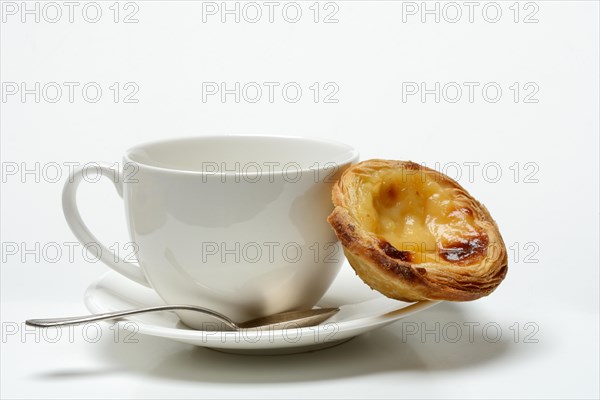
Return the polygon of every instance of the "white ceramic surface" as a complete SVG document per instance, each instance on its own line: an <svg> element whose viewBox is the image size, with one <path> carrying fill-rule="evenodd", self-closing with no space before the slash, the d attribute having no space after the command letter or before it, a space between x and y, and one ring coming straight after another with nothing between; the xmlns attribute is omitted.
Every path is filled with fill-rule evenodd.
<svg viewBox="0 0 600 400"><path fill-rule="evenodd" d="M166 312L143 314L128 317L119 322L124 328L142 334L156 336L204 347L225 351L240 353L269 354L295 353L320 349L339 344L356 336L389 324L402 318L433 306L437 302L422 302L411 304L390 299L370 290L353 274L350 266L345 264L343 272L317 305L324 307L340 307L340 312L319 326L303 328L292 328L285 330L250 330L234 332L193 330L182 324L174 313ZM87 308L93 313L99 313L164 304L160 298L151 290L124 278L119 274L109 271L90 285L86 292L84 300ZM409 312L392 313L410 306Z"/></svg>
<svg viewBox="0 0 600 400"><path fill-rule="evenodd" d="M101 259L114 270L135 281L152 288L169 304L195 304L214 309L239 321L293 309L312 307L322 296L335 278L344 258L339 243L325 219L333 207L331 201L332 185L343 170L358 160L358 153L348 145L326 140L286 137L237 135L233 136L210 136L154 142L130 149L126 154L120 172L102 163L101 174L111 179L124 201L130 234L140 266L118 259L107 247L102 247ZM76 190L87 171L79 169L65 185L63 193L63 208L69 226L82 243L99 243L80 218L76 203ZM197 313L183 311L178 314L190 326L200 327L211 319Z"/></svg>

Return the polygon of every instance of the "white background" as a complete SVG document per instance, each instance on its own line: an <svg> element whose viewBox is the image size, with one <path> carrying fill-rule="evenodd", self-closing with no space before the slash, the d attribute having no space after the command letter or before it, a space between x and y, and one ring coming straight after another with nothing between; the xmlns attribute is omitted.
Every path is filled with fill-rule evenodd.
<svg viewBox="0 0 600 400"><path fill-rule="evenodd" d="M403 15L409 5L391 1L336 1L338 23L322 23L322 18L336 8L321 6L320 22L313 22L312 2L300 2L303 13L299 23L286 22L278 7L270 24L264 7L261 22L220 22L220 15L203 17L201 2L136 1L138 23L122 23L123 16L136 9L120 3L119 23L113 22L112 2L99 2L103 15L98 23L87 23L82 16L83 1L75 10L73 23L68 22L68 8L60 2L63 18L54 23L4 12L1 30L1 132L2 182L1 207L2 235L1 300L2 321L1 390L2 398L121 397L565 397L598 398L599 392L598 306L599 302L598 215L599 4L594 1L539 1L519 4L519 20L516 24L513 2L498 2L503 14L497 23L485 21L482 1L469 22L468 9L461 1L462 19L449 24L454 11L448 8L437 24L433 16ZM99 343L88 343L79 336L73 343L36 343L34 335L6 335L7 328L28 318L86 313L81 297L88 284L108 267L83 260L80 248L73 261L66 253L54 264L43 255L8 254L5 247L16 242L20 249L76 241L63 219L60 200L63 179L52 183L56 170L43 169L48 163L119 161L125 149L143 141L182 136L231 133L287 134L333 138L355 146L364 158L409 159L446 170L487 206L501 228L511 259L507 279L491 297L471 303L446 304L408 319L432 328L435 323L496 322L502 329L502 338L494 344L479 336L454 343L416 335L402 341L402 324L395 324L327 351L292 356L270 357L233 356L141 335L137 344L114 343L108 329ZM82 215L99 237L109 243L127 241L122 206L108 181L81 188ZM241 82L297 82L304 91L298 103L287 102L277 90L272 104L265 95L256 103L213 96L202 102L203 82ZM452 82L478 82L471 103L465 85L462 98L453 104L454 91L434 102L434 95L403 97L403 82L425 82L428 88ZM35 103L34 96L7 95L7 82L34 84L79 82L71 104L65 86L61 100L51 104L52 91ZM339 88L334 103L314 102L311 84L332 82ZM115 102L110 86L117 81L124 96L127 82L137 84L136 103ZM99 102L91 103L82 98L81 86L94 81L104 90ZM503 94L496 103L483 98L481 88L491 81L500 86ZM35 168L37 162L42 176L19 174L23 168ZM528 104L522 100L532 87L539 89ZM517 103L510 88L516 81L521 89ZM526 322L538 330L526 341ZM523 23L524 17L535 11L536 23ZM471 177L465 163L478 162ZM17 164L18 174L6 173ZM487 19L496 17L488 7Z"/></svg>

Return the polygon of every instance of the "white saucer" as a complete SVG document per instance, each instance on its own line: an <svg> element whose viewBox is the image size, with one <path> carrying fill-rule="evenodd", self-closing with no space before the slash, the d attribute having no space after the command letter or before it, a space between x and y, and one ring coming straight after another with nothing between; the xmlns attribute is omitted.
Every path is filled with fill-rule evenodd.
<svg viewBox="0 0 600 400"><path fill-rule="evenodd" d="M346 263L335 282L318 304L321 307L340 307L340 311L330 319L319 326L304 328L295 328L283 330L207 331L194 330L182 324L174 312L163 312L143 314L128 317L117 322L125 329L133 330L141 334L156 336L226 352L261 354L280 354L310 351L330 347L372 330L379 328L437 304L437 302L420 302L412 304L389 299L370 289L355 275L351 267ZM130 280L110 270L90 285L85 294L84 300L86 307L93 313L100 313L165 304L155 292Z"/></svg>

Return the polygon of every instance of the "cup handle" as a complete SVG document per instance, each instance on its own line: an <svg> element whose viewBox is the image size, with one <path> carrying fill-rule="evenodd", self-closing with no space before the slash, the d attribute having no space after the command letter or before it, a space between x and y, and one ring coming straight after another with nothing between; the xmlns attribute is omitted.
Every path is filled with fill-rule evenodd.
<svg viewBox="0 0 600 400"><path fill-rule="evenodd" d="M123 260L98 241L85 224L82 219L77 206L76 195L78 187L82 180L86 167L82 166L75 169L65 184L63 189L62 200L63 211L67 222L70 228L79 241L84 245L91 243L97 244L101 251L99 258L108 266L117 272L134 281L147 287L151 288L150 284L139 266ZM110 178L114 184L120 197L122 198L123 192L122 172L116 170L106 163L95 163L94 167L97 166L102 176ZM118 259L120 263L115 262L114 259Z"/></svg>

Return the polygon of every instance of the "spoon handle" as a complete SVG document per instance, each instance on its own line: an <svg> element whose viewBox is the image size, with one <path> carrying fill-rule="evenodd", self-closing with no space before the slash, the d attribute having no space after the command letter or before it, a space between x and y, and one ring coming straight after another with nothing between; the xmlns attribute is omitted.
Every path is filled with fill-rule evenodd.
<svg viewBox="0 0 600 400"><path fill-rule="evenodd" d="M114 319L136 314L161 311L187 310L199 312L210 315L220 320L233 329L238 329L236 323L226 316L215 311L201 307L184 305L164 305L159 306L135 309L112 312L82 316L61 318L37 319L32 319L26 320L26 325L38 327L48 327L74 325L81 323Z"/></svg>

